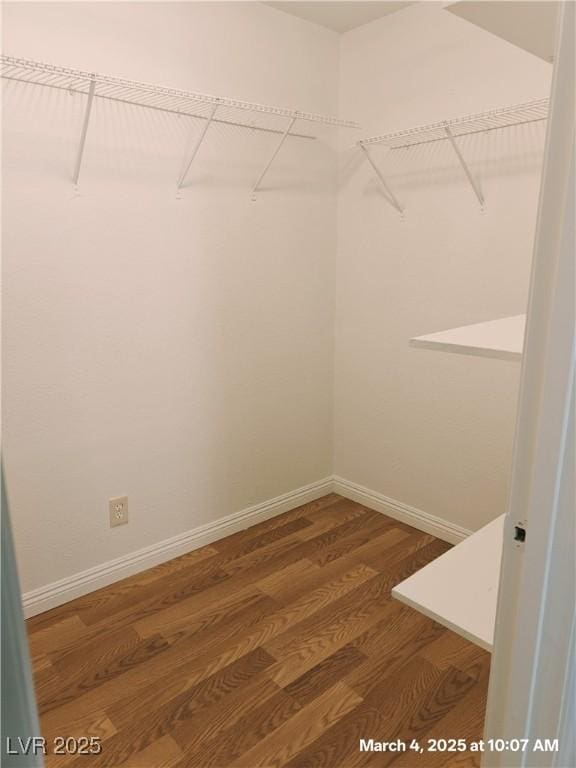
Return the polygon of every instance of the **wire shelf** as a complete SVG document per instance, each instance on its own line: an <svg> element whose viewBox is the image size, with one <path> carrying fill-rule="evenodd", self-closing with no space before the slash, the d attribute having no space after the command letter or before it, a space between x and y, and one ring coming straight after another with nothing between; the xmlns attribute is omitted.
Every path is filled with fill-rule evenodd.
<svg viewBox="0 0 576 768"><path fill-rule="evenodd" d="M280 107L247 102L234 99L165 87L121 78L78 70L10 56L2 55L0 59L0 75L3 79L58 89L89 96L92 88L94 97L199 119L212 120L217 123L253 130L284 134L286 120L301 121L307 125L304 133L290 132L290 137L303 138L317 138L311 129L313 124L336 128L359 129L358 123L327 116ZM216 106L218 114L210 117Z"/></svg>
<svg viewBox="0 0 576 768"><path fill-rule="evenodd" d="M370 145L383 145L391 149L402 149L439 141L450 140L446 129L448 128L453 138L546 120L548 116L549 104L549 99L545 98L511 106L504 107L394 132L371 137L358 141L357 146Z"/></svg>
<svg viewBox="0 0 576 768"><path fill-rule="evenodd" d="M461 137L521 125L547 120L549 109L549 99L545 98L520 104L504 107L367 138L359 140L355 146L363 152L373 171L381 187L385 200L403 217L405 211L393 192L382 171L370 153L369 146L382 145L391 150L404 149L440 141L449 142L482 210L485 211L485 200L480 184L473 174L457 140Z"/></svg>

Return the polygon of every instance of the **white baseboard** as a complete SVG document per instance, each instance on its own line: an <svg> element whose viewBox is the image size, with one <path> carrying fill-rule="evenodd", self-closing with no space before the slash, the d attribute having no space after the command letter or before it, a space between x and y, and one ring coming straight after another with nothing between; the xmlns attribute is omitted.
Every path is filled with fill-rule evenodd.
<svg viewBox="0 0 576 768"><path fill-rule="evenodd" d="M329 477L219 519L137 551L28 592L23 595L24 615L28 617L38 614L127 577L211 543L229 535L324 496L333 491L333 480Z"/></svg>
<svg viewBox="0 0 576 768"><path fill-rule="evenodd" d="M27 618L40 613L174 558L319 498L329 493L334 492L434 536L451 543L458 543L473 532L395 500L338 476L332 476L178 535L137 551L28 592L23 595L24 614Z"/></svg>
<svg viewBox="0 0 576 768"><path fill-rule="evenodd" d="M386 496L338 476L333 477L333 492L364 505L376 511L380 512L415 528L435 536L445 541L455 544L463 540L472 533L472 531Z"/></svg>

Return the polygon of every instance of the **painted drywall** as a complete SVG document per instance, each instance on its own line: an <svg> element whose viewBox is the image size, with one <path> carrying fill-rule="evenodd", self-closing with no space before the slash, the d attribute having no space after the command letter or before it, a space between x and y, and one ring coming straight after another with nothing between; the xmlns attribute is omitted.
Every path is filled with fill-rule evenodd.
<svg viewBox="0 0 576 768"><path fill-rule="evenodd" d="M343 144L337 268L335 387L335 472L348 480L473 531L505 511L520 364L409 348L410 337L525 312L545 128L543 122L464 138L460 145L482 187L487 209L482 213L447 141L392 153L377 147L372 153L406 211L405 221L386 203L370 168L359 152ZM369 136L549 95L551 65L445 11L436 3L418 4L341 36L340 109L361 122Z"/></svg>
<svg viewBox="0 0 576 768"><path fill-rule="evenodd" d="M90 125L78 196L70 180L83 112L84 97L8 82L4 98L3 219L4 315L4 457L23 591L29 591L135 551L324 478L331 473L333 350L333 271L336 230L336 164L327 142L287 142L255 203L249 191L278 137L216 127L209 133L179 201L174 192L190 131L200 129L185 119L135 107L97 102ZM338 35L257 3L41 3L4 4L4 53L176 87L329 114L337 112ZM108 497L128 494L130 524L109 529Z"/></svg>
<svg viewBox="0 0 576 768"><path fill-rule="evenodd" d="M354 136L342 135L339 201L331 141L286 144L256 204L249 190L276 139L213 127L178 201L174 190L191 130L189 121L136 108L99 103L92 118L78 195L70 183L84 106L80 97L8 83L5 91L3 175L4 357L4 452L23 589L29 592L208 524L336 473L357 487L470 530L503 512L506 497L519 369L517 363L464 357L408 348L410 337L524 311L543 144L543 125L534 125L462 141L488 201L483 215L447 146L433 145L388 157L382 149L373 151L407 211L403 222L384 200L368 167L351 147ZM4 52L141 80L350 117L363 123L365 136L547 94L550 66L429 3L408 8L341 36L258 3L117 3L9 3L4 6ZM109 530L107 498L127 493L130 500L130 525Z"/></svg>

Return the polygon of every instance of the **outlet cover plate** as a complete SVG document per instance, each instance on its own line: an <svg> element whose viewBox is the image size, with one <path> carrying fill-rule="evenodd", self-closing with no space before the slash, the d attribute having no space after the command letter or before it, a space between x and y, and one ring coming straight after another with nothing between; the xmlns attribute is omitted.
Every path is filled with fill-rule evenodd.
<svg viewBox="0 0 576 768"><path fill-rule="evenodd" d="M110 527L114 527L127 524L129 520L128 513L128 496L123 496L120 497L109 498L109 511Z"/></svg>

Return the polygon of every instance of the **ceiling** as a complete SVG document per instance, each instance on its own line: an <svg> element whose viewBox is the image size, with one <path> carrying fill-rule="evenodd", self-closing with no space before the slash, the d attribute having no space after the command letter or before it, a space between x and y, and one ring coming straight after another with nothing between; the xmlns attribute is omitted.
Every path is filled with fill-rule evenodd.
<svg viewBox="0 0 576 768"><path fill-rule="evenodd" d="M303 0L291 0L284 2L265 2L266 5L328 28L339 33L343 33L379 18L395 12L413 3L413 1L389 1L383 2L376 0L365 2L354 0L344 0L333 2L326 0L311 2Z"/></svg>
<svg viewBox="0 0 576 768"><path fill-rule="evenodd" d="M501 0L497 2L487 2L483 0L466 0L466 2L457 2L449 6L446 10L469 21L486 30L548 61L553 61L556 35L557 16L559 3L548 0Z"/></svg>

